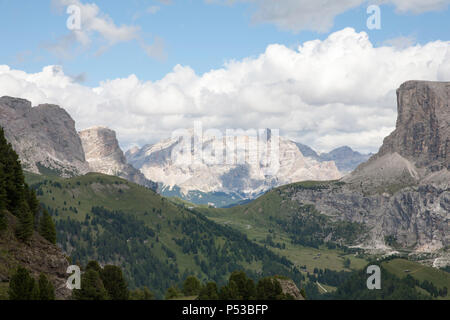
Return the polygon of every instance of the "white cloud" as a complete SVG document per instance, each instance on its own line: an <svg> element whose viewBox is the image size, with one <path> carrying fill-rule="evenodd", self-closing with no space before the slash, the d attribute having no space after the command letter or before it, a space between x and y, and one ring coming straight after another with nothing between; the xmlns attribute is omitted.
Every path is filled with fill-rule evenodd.
<svg viewBox="0 0 450 320"><path fill-rule="evenodd" d="M66 58L74 55L74 42L77 42L84 49L91 47L94 43L98 48L96 53L101 53L113 46L119 43L135 40L139 41L144 50L152 57L154 57L148 49L150 46L145 44L140 36L141 28L137 26L128 25L124 24L119 26L115 23L111 17L100 11L100 8L94 3L84 3L79 0L52 0L52 5L57 8L64 9L71 5L75 5L80 8L81 30L73 30L67 35L62 37L55 43L45 45L48 49L58 55L59 57ZM150 12L152 9L155 14L158 7L155 6L148 9ZM159 48L160 52L164 48Z"/></svg>
<svg viewBox="0 0 450 320"><path fill-rule="evenodd" d="M238 2L251 3L254 8L253 19L255 22L270 23L275 25L282 30L297 32L304 30L309 30L321 32L326 32L330 30L334 23L335 17L347 11L364 4L368 5L373 4L392 4L396 7L398 12L402 13L411 12L417 14L429 11L434 11L444 9L448 6L450 0L338 0L276 0L204 0L208 3L216 4L221 3L232 4Z"/></svg>
<svg viewBox="0 0 450 320"><path fill-rule="evenodd" d="M42 72L30 74L0 65L0 95L10 95L30 99L34 104L45 103L56 103L67 109L77 122L77 127L81 129L95 125L106 125L116 130L123 146L153 142L170 136L174 129L192 127L195 120L202 120L204 127L224 128L279 128L283 133L323 151L346 144L359 150L376 152L384 137L395 127L396 113L396 103L395 90L405 81L414 79L450 81L450 42L437 41L422 45L397 48L391 46L373 47L365 32L357 33L351 27L332 34L326 39L305 42L297 50L280 45L271 45L258 57L229 62L222 68L198 76L191 67L178 65L160 81L143 81L132 75L126 78L104 81L95 88L84 86L65 74L60 68L53 66L44 68Z"/></svg>

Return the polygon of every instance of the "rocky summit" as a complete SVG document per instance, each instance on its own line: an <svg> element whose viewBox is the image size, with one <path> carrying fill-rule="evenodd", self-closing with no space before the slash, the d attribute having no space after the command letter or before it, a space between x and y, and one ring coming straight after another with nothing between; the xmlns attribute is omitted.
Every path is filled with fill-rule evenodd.
<svg viewBox="0 0 450 320"><path fill-rule="evenodd" d="M369 248L389 249L396 248L408 249L414 252L435 252L450 245L450 194L449 185L450 111L449 104L450 82L408 81L398 89L398 119L395 131L385 140L379 152L349 175L343 178L341 187L331 187L320 190L296 190L292 198L300 203L313 204L321 212L335 219L362 223L369 229L366 238L360 245Z"/></svg>
<svg viewBox="0 0 450 320"><path fill-rule="evenodd" d="M143 185L152 189L156 190L156 184L149 180L139 171L127 163L123 151L120 149L119 144L114 131L104 127L93 127L79 132L85 154L86 159L89 164L90 171L110 175L117 176L138 184Z"/></svg>
<svg viewBox="0 0 450 320"><path fill-rule="evenodd" d="M0 97L0 126L4 128L6 138L12 145L14 149L18 154L25 170L35 173L53 173L64 177L68 177L87 173L89 169L88 163L86 162L81 141L75 129L75 122L65 110L55 105L46 104L33 107L29 101L21 99L9 97Z"/></svg>
<svg viewBox="0 0 450 320"><path fill-rule="evenodd" d="M448 187L450 182L450 109L449 105L450 97L450 82L407 81L397 90L398 102L398 117L395 131L385 139L383 144L378 153L367 162L361 165L349 176L345 180L349 182L358 182L370 189L381 187L388 184L407 185L422 183L435 183Z"/></svg>

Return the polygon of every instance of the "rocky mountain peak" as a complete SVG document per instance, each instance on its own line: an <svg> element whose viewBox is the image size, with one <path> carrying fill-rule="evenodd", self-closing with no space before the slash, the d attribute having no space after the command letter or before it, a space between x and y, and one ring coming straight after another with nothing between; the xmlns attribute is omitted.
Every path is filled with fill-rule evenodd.
<svg viewBox="0 0 450 320"><path fill-rule="evenodd" d="M439 171L442 173L432 178L448 177L450 166L450 110L449 106L450 96L450 82L407 81L397 90L398 104L398 117L395 131L385 139L383 144L378 153L367 162L357 168L347 180L358 180L370 178L378 184L394 182L404 184L416 183Z"/></svg>
<svg viewBox="0 0 450 320"><path fill-rule="evenodd" d="M7 140L11 143L18 154L25 170L37 173L44 171L50 171L62 176L70 176L87 173L88 169L80 139L75 129L75 122L65 110L55 105L44 104L36 107L32 107L31 102L23 99L7 97L2 97L0 100L0 124L4 129Z"/></svg>
<svg viewBox="0 0 450 320"><path fill-rule="evenodd" d="M397 90L398 102L398 117L395 131L385 139L384 143L380 150L378 156L382 156L386 154L396 152L409 160L413 161L418 168L426 167L430 171L438 171L444 168L450 169L450 110L449 106L450 96L450 82L407 81Z"/></svg>
<svg viewBox="0 0 450 320"><path fill-rule="evenodd" d="M143 174L127 163L125 156L119 145L115 131L105 127L97 126L79 132L86 158L91 172L97 172L105 174L118 176L130 181L146 186L152 189L156 189L156 184L145 178Z"/></svg>

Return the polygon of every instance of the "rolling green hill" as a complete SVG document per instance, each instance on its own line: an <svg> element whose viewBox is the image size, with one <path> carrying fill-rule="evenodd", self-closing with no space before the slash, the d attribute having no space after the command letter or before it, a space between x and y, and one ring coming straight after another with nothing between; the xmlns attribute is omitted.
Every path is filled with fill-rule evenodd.
<svg viewBox="0 0 450 320"><path fill-rule="evenodd" d="M438 290L442 289L447 288L447 292L446 299L450 299L450 273L431 267L420 264L416 262L403 259L395 259L383 262L382 265L386 270L397 276L401 278L405 278L409 275L418 281L423 284L424 281L427 281L435 286Z"/></svg>
<svg viewBox="0 0 450 320"><path fill-rule="evenodd" d="M115 177L98 174L94 174L68 179L41 176L27 173L26 178L28 184L35 189L39 199L48 209L55 221L58 233L58 243L72 258L73 262L84 264L89 260L96 260L103 264L119 264L123 269L132 287L149 286L160 298L166 289L181 282L188 275L196 275L202 280L212 280L220 283L224 282L232 271L243 270L254 277L282 274L299 281L301 277L300 272L294 268L292 262L251 241L243 234L232 228L215 223L197 212L187 209L182 205L177 205L146 188Z"/></svg>
<svg viewBox="0 0 450 320"><path fill-rule="evenodd" d="M308 181L280 187L268 192L259 198L247 204L225 209L219 209L200 207L196 207L197 210L219 224L230 226L247 235L249 239L267 247L276 253L285 256L299 267L306 267L305 271L312 272L314 268L337 270L354 270L362 268L367 262L362 254L347 249L345 245L350 244L359 236L364 233L364 226L355 223L343 222L334 222L324 215L320 214L312 205L301 205L296 201L292 201L290 197L294 190L299 188L315 190L332 186L339 186L339 182L334 181L326 182L318 182ZM350 266L345 266L343 262L350 259Z"/></svg>

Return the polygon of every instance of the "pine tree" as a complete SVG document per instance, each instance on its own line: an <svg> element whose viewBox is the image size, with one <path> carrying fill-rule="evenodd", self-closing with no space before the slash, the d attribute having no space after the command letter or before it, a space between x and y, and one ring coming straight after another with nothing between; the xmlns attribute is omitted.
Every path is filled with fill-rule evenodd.
<svg viewBox="0 0 450 320"><path fill-rule="evenodd" d="M33 217L34 225L34 229L37 230L39 225L39 218L41 209L36 194L35 190L30 188L25 183L25 194L27 203L30 211Z"/></svg>
<svg viewBox="0 0 450 320"><path fill-rule="evenodd" d="M35 280L31 276L28 270L20 266L19 266L15 274L10 279L8 292L10 300L35 300L38 289L37 290Z"/></svg>
<svg viewBox="0 0 450 320"><path fill-rule="evenodd" d="M103 268L100 274L103 284L108 293L111 300L129 300L129 295L128 286L123 275L121 268L112 265L108 265Z"/></svg>
<svg viewBox="0 0 450 320"><path fill-rule="evenodd" d="M92 269L89 269L82 275L81 280L81 290L73 290L73 298L76 300L108 300L108 294L105 288L98 272Z"/></svg>
<svg viewBox="0 0 450 320"><path fill-rule="evenodd" d="M5 182L5 178L2 164L0 161L0 232L6 229L7 225L6 218L4 211L6 207L6 199Z"/></svg>
<svg viewBox="0 0 450 320"><path fill-rule="evenodd" d="M56 244L56 231L54 223L50 215L46 209L44 207L43 211L42 218L41 216L39 227L39 231L40 235L53 244Z"/></svg>
<svg viewBox="0 0 450 320"><path fill-rule="evenodd" d="M41 274L38 281L39 293L39 300L45 301L54 300L55 300L55 293L54 288L52 284L48 279L46 275L42 274Z"/></svg>
<svg viewBox="0 0 450 320"><path fill-rule="evenodd" d="M18 211L18 224L15 231L16 231L16 236L20 241L25 242L29 241L31 238L33 234L34 230L34 220L26 202L22 201L20 209Z"/></svg>
<svg viewBox="0 0 450 320"><path fill-rule="evenodd" d="M184 281L183 286L183 294L186 296L194 296L198 295L201 289L201 284L199 280L194 276L190 276Z"/></svg>
<svg viewBox="0 0 450 320"><path fill-rule="evenodd" d="M203 286L202 288L197 299L200 300L219 300L219 297L217 285L215 282L210 282Z"/></svg>

